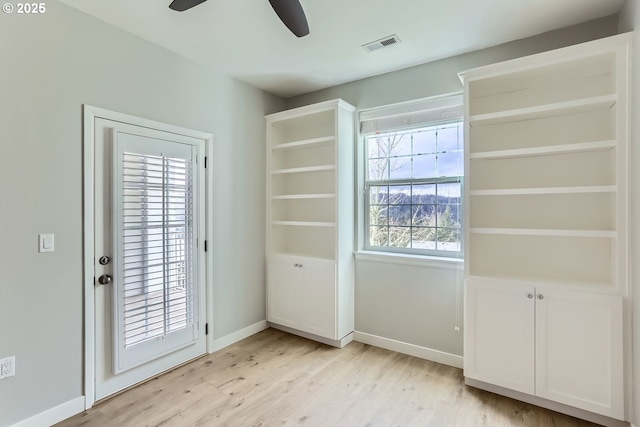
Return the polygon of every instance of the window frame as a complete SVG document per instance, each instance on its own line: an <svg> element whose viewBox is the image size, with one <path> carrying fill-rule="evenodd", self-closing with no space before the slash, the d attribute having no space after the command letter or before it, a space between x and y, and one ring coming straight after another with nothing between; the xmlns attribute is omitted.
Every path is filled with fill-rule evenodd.
<svg viewBox="0 0 640 427"><path fill-rule="evenodd" d="M384 118L385 110L399 112L403 114L421 113L427 110L434 110L454 106L463 108L461 93L447 95L422 99L370 109L358 111L359 125L357 133L358 149L359 153L357 157L359 173L359 212L357 217L358 243L361 252L402 256L429 258L440 260L462 260L464 256L464 211L465 207L464 192L464 170L465 134L464 119L462 113L444 120L415 124L409 124L405 127L386 130L379 133L407 132L454 123L458 123L463 134L459 139L462 152L461 175L426 178L404 178L380 180L376 179L369 180L368 138L373 132L362 132L362 113L375 116L379 110L380 117ZM395 247L391 246L376 246L370 244L370 228L371 226L370 209L371 205L370 190L371 186L381 186L404 185L410 186L425 184L429 185L452 184L459 184L460 188L459 205L458 209L460 245L459 251L453 251L437 249ZM414 228L414 223L403 227ZM460 101L452 104L452 98ZM440 229L436 224L434 228L436 232ZM412 152L411 159L415 156ZM409 206L414 206L412 202Z"/></svg>

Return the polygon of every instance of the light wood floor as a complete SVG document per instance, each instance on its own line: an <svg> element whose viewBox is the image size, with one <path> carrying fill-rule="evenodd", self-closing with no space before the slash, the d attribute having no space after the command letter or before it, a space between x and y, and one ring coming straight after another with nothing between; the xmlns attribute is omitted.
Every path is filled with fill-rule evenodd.
<svg viewBox="0 0 640 427"><path fill-rule="evenodd" d="M337 349L272 329L268 329L229 347L158 377L101 403L93 408L61 423L55 427L83 426L108 427L177 426L227 426L234 427L255 426L390 427L509 426L587 427L593 424L463 385L462 370L355 342L342 349Z"/></svg>

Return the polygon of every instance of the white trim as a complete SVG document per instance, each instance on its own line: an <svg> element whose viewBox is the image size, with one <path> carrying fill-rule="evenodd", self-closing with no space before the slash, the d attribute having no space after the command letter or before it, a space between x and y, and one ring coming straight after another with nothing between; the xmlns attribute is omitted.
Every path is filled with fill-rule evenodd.
<svg viewBox="0 0 640 427"><path fill-rule="evenodd" d="M269 327L266 320L264 320L254 324L232 333L220 338L213 340L211 349L210 353L220 350L226 347L262 331Z"/></svg>
<svg viewBox="0 0 640 427"><path fill-rule="evenodd" d="M123 123L191 137L204 140L206 156L210 156L213 152L213 135L211 134L138 117L101 108L83 104L83 187L83 207L84 211L83 220L84 312L84 388L83 409L90 409L95 402L95 340L94 331L95 327L94 294L94 261L95 257L94 246L94 163L95 157L94 142L95 132L94 123L96 118L102 118ZM205 275L205 292L206 310L205 317L212 329L213 311L211 273L210 264L205 262L207 269ZM209 209L205 217L205 229L210 240L212 199L207 191L205 195L206 205ZM207 169L208 179L212 175Z"/></svg>
<svg viewBox="0 0 640 427"><path fill-rule="evenodd" d="M85 400L84 396L80 396L28 418L10 426L13 427L34 427L51 426L84 411L85 407Z"/></svg>
<svg viewBox="0 0 640 427"><path fill-rule="evenodd" d="M464 260L459 258L439 257L413 255L402 253L379 252L373 251L356 251L355 256L356 260L391 263L405 265L413 265L425 267L449 269L464 270Z"/></svg>
<svg viewBox="0 0 640 427"><path fill-rule="evenodd" d="M443 364L461 369L463 368L463 357L461 356L403 342L370 334L362 332L354 331L354 341L382 348L400 353Z"/></svg>

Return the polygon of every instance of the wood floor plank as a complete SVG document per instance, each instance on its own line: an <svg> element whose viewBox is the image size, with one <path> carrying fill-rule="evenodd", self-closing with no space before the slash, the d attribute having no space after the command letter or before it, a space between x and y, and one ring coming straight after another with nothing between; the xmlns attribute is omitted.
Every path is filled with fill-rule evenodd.
<svg viewBox="0 0 640 427"><path fill-rule="evenodd" d="M169 372L102 402L91 409L56 425L56 427L193 427L244 426L365 427L440 427L444 426L477 427L592 427L596 425L504 397L465 386L461 370L432 362L355 342L342 349L337 349L271 328L224 349Z"/></svg>

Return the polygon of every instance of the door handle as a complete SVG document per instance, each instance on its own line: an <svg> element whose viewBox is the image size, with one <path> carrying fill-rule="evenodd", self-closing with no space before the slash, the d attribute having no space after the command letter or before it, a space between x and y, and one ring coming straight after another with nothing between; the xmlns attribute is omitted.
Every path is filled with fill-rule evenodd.
<svg viewBox="0 0 640 427"><path fill-rule="evenodd" d="M111 283L112 282L112 278L110 275L104 274L98 278L98 283L102 285L107 285Z"/></svg>

